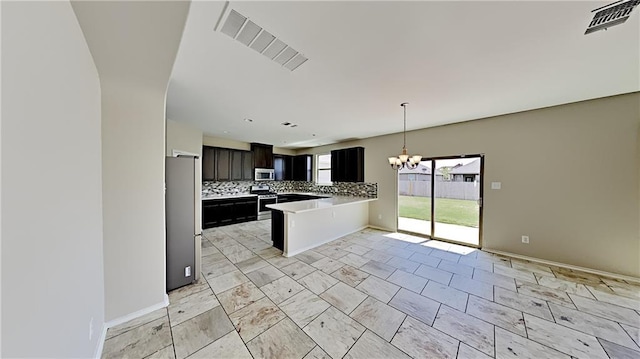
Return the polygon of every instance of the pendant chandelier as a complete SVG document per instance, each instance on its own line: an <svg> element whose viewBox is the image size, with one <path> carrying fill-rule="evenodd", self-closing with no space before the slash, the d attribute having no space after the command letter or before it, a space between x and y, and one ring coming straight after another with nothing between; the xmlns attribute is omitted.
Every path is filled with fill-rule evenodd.
<svg viewBox="0 0 640 359"><path fill-rule="evenodd" d="M409 104L405 102L401 104L404 110L404 120L403 143L402 154L392 157L388 158L389 163L394 170L399 170L403 168L412 169L416 169L422 158L422 155L415 155L409 156L406 147L406 105Z"/></svg>

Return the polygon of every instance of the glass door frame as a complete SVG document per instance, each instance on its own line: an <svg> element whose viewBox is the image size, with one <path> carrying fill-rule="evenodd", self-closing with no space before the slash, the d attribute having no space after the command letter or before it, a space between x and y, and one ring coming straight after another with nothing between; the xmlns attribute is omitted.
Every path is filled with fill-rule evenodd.
<svg viewBox="0 0 640 359"><path fill-rule="evenodd" d="M397 205L396 212L398 214L396 220L396 227L398 232L414 235L440 241L457 244L480 249L482 248L483 238L483 219L484 197L484 154L464 154L466 155L448 156L443 156L423 158L422 161L431 161L431 195L430 218L430 235L426 235L421 233L417 233L399 229L399 200L396 201ZM469 157L476 157L480 159L479 203L478 245L474 245L469 243L434 236L435 230L435 179L436 175L435 170L435 161L438 160L461 159L471 158ZM398 190L396 196L400 197L399 188L399 184L397 184ZM399 176L397 176L397 181L399 181Z"/></svg>

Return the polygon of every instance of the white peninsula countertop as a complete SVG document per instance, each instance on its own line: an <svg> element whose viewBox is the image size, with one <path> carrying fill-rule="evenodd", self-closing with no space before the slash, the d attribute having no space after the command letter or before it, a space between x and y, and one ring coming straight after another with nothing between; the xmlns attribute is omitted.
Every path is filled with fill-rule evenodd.
<svg viewBox="0 0 640 359"><path fill-rule="evenodd" d="M344 205L368 202L377 200L377 198L361 197L337 196L323 198L277 204L266 205L266 207L271 209L289 213L300 213L304 212L330 208Z"/></svg>
<svg viewBox="0 0 640 359"><path fill-rule="evenodd" d="M367 227L369 220L369 203L378 198L337 196L267 205L266 207L272 209L272 240L275 247L283 251L285 257L293 256Z"/></svg>

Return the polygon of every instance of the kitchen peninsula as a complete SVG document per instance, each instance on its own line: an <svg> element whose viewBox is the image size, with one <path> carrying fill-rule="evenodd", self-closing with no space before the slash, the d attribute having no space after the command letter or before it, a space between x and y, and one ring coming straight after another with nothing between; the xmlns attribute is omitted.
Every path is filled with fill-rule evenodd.
<svg viewBox="0 0 640 359"><path fill-rule="evenodd" d="M272 210L272 239L275 247L282 250L285 257L293 256L364 228L369 224L369 202L378 198L337 196L332 197L279 204L266 205Z"/></svg>

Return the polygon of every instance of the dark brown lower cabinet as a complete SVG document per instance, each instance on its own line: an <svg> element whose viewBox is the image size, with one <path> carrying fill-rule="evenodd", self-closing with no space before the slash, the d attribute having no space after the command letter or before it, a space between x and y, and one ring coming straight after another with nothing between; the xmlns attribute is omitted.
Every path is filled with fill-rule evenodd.
<svg viewBox="0 0 640 359"><path fill-rule="evenodd" d="M280 250L284 250L284 212L276 210L272 210L272 214L271 218L272 222L272 227L271 231L273 246Z"/></svg>
<svg viewBox="0 0 640 359"><path fill-rule="evenodd" d="M231 224L257 220L257 197L240 197L236 198L202 200L202 228L204 229Z"/></svg>

